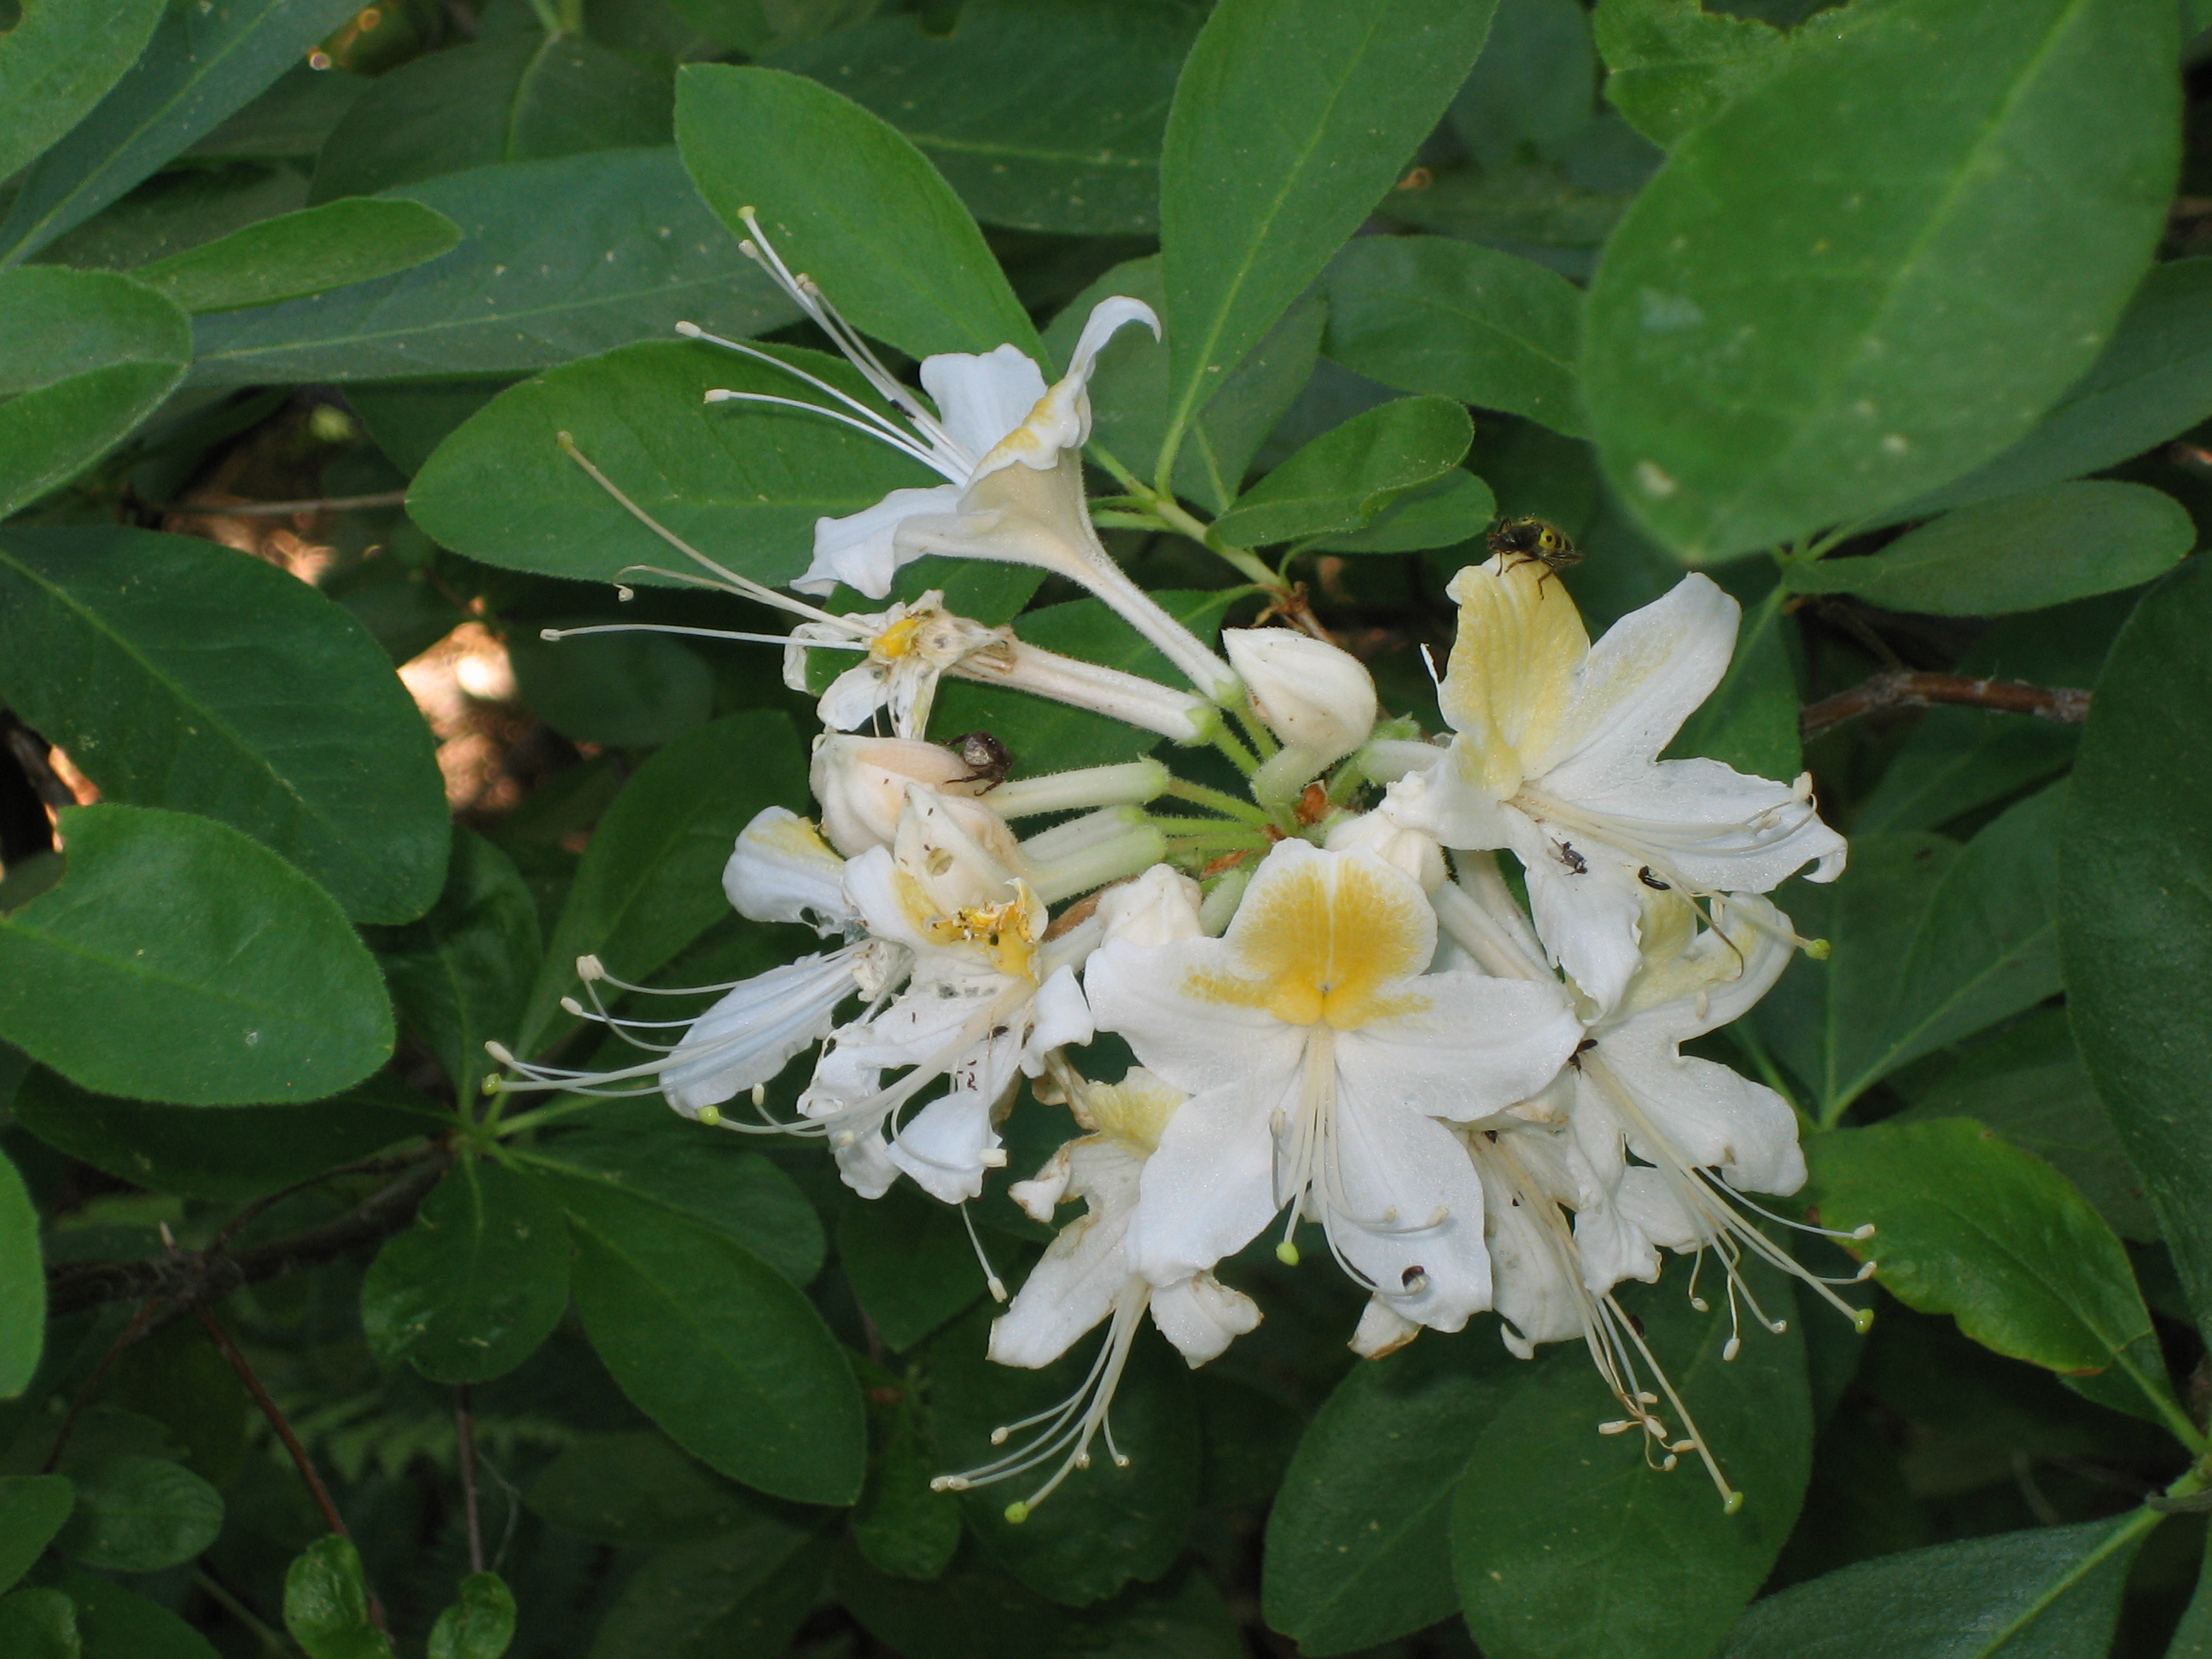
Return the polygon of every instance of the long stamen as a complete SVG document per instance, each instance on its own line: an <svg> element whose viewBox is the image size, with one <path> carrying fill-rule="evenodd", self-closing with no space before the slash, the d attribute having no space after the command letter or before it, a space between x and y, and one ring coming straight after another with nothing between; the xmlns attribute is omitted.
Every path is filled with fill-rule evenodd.
<svg viewBox="0 0 2212 1659"><path fill-rule="evenodd" d="M750 344L714 335L686 320L674 325L678 334L720 347L775 368L837 400L902 444L911 444L911 439L885 416L830 383L784 360Z"/></svg>
<svg viewBox="0 0 2212 1659"><path fill-rule="evenodd" d="M789 636L658 623L614 623L589 625L562 629L549 628L540 629L539 638L550 643L587 635L629 632L647 632L715 639L739 642L787 646L790 643ZM859 641L809 641L804 642L811 648L867 652L867 644Z"/></svg>
<svg viewBox="0 0 2212 1659"><path fill-rule="evenodd" d="M735 401L785 407L811 413L841 422L897 450L945 476L952 483L965 484L966 475L903 434L893 436L851 416L802 399L716 387L705 392L703 401L709 405Z"/></svg>

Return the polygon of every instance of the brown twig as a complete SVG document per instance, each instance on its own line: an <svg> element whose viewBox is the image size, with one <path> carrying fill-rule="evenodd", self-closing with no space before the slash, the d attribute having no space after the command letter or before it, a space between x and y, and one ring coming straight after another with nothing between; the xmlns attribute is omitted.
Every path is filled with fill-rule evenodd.
<svg viewBox="0 0 2212 1659"><path fill-rule="evenodd" d="M450 1155L437 1148L413 1174L374 1193L343 1217L246 1250L194 1251L135 1261L61 1263L47 1275L50 1316L58 1318L110 1301L159 1297L182 1303L215 1301L237 1288L337 1260L381 1242L409 1224L420 1200L443 1173Z"/></svg>
<svg viewBox="0 0 2212 1659"><path fill-rule="evenodd" d="M38 1473L49 1474L54 1470L75 1425L94 1392L125 1352L144 1334L161 1305L150 1299L139 1308L111 1347L104 1353L72 1401Z"/></svg>
<svg viewBox="0 0 2212 1659"><path fill-rule="evenodd" d="M1803 707L1800 714L1801 736L1807 741L1849 720L1883 708L1942 704L1971 706L2030 715L2061 723L2080 724L2086 717L2092 693L2086 689L2040 687L2021 682L1901 670L1876 674L1848 690Z"/></svg>
<svg viewBox="0 0 2212 1659"><path fill-rule="evenodd" d="M240 1350L205 1306L195 1300L191 1309L220 1352L240 1379L287 1449L331 1534L349 1539L349 1530L301 1442ZM373 1588L364 1579L369 1616L379 1630L389 1635L383 1608Z"/></svg>
<svg viewBox="0 0 2212 1659"><path fill-rule="evenodd" d="M194 517L282 517L299 514L344 511L404 506L407 492L401 490L343 497L311 498L274 501L175 501L159 504L147 509L158 514Z"/></svg>
<svg viewBox="0 0 2212 1659"><path fill-rule="evenodd" d="M287 1199L321 1183L349 1175L391 1173L409 1168L446 1150L441 1145L434 1145L393 1156L367 1158L333 1168L248 1203L223 1224L200 1254L211 1255L225 1249L234 1237L253 1220Z"/></svg>
<svg viewBox="0 0 2212 1659"><path fill-rule="evenodd" d="M457 1453L463 1496L466 1535L471 1573L482 1573L485 1569L477 1474L477 1461L469 1388L465 1383L455 1388L454 1411L457 1440Z"/></svg>

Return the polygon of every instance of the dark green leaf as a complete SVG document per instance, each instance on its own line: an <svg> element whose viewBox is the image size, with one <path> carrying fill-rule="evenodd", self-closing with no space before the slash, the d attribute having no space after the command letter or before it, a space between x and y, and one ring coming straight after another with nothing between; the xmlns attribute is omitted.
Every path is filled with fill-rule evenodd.
<svg viewBox="0 0 2212 1659"><path fill-rule="evenodd" d="M866 1486L848 1522L853 1542L874 1569L893 1577L917 1580L936 1579L951 1565L963 1535L959 1499L931 1486L932 1478L942 1472L920 1394L921 1370L914 1367L906 1382L854 1356L854 1365L863 1386L872 1428L872 1455Z"/></svg>
<svg viewBox="0 0 2212 1659"><path fill-rule="evenodd" d="M379 975L334 901L276 855L229 827L183 813L105 804L64 811L69 871L57 887L0 920L0 1035L86 1089L199 1106L318 1099L355 1083L380 1065L393 1043L391 1012Z"/></svg>
<svg viewBox="0 0 2212 1659"><path fill-rule="evenodd" d="M514 1638L517 1613L514 1597L497 1573L479 1571L461 1582L457 1601L439 1615L428 1636L428 1659L501 1659Z"/></svg>
<svg viewBox="0 0 2212 1659"><path fill-rule="evenodd" d="M965 207L927 158L888 124L839 94L799 76L767 69L694 64L678 76L677 129L679 149L700 193L736 236L749 236L739 211L750 207L790 270L809 273L852 325L915 357L947 351L988 352L1006 342L1035 353L1036 333Z"/></svg>
<svg viewBox="0 0 2212 1659"><path fill-rule="evenodd" d="M1305 1430L1267 1522L1264 1602L1267 1625L1296 1638L1304 1655L1329 1655L1377 1645L1452 1616L1460 1604L1451 1563L1450 1526L1453 1492L1474 1444L1502 1403L1526 1381L1527 1374L1487 1330L1447 1337L1432 1334L1382 1361L1360 1364L1345 1376Z"/></svg>
<svg viewBox="0 0 2212 1659"><path fill-rule="evenodd" d="M761 810L776 803L798 807L805 799L803 752L789 721L781 714L754 709L720 720L668 745L641 767L605 813L592 837L548 946L546 959L512 1046L518 1054L531 1054L556 1024L567 1030L559 1000L574 987L575 958L596 953L614 976L640 983L729 913L720 880L739 830Z"/></svg>
<svg viewBox="0 0 2212 1659"><path fill-rule="evenodd" d="M17 1122L46 1144L122 1180L159 1192L232 1202L264 1196L400 1141L450 1126L451 1115L387 1075L374 1077L336 1097L301 1103L233 1107L214 1117L84 1091L42 1066L27 1074L12 1105Z"/></svg>
<svg viewBox="0 0 2212 1659"><path fill-rule="evenodd" d="M359 1555L349 1540L335 1534L318 1540L292 1561L286 1575L283 1613L286 1628L310 1659L392 1659L391 1645L369 1620L367 1587Z"/></svg>
<svg viewBox="0 0 2212 1659"><path fill-rule="evenodd" d="M211 1544L222 1527L223 1501L210 1485L178 1463L158 1458L125 1455L110 1458L76 1471L74 1510L53 1541L56 1550L94 1569L132 1573L155 1571L191 1559Z"/></svg>
<svg viewBox="0 0 2212 1659"><path fill-rule="evenodd" d="M1485 170L1510 166L1525 147L1546 153L1588 127L1593 118L1597 64L1592 41L1590 16L1576 0L1501 0L1488 39L1451 107L1451 126Z"/></svg>
<svg viewBox="0 0 2212 1659"><path fill-rule="evenodd" d="M304 60L288 70L259 95L184 153L195 160L277 159L311 161L346 110L374 84L369 76L334 68L318 70Z"/></svg>
<svg viewBox="0 0 2212 1659"><path fill-rule="evenodd" d="M569 1218L578 1254L573 1274L576 1303L594 1346L626 1394L677 1442L711 1467L762 1491L802 1502L847 1504L859 1496L864 1471L864 1431L858 1391L836 1341L799 1292L772 1268L724 1234L597 1182L549 1176Z"/></svg>
<svg viewBox="0 0 2212 1659"><path fill-rule="evenodd" d="M1887 1122L1899 1123L1954 1117L1974 1118L2054 1166L2076 1187L2118 1234L2147 1243L2158 1240L2158 1223L2143 1194L2143 1180L2122 1149L2073 1041L2065 1010L2054 1009L2033 1013L1967 1050L1952 1065L1926 1078L1915 1072L1898 1079L1914 1103Z"/></svg>
<svg viewBox="0 0 2212 1659"><path fill-rule="evenodd" d="M2148 1510L2125 1517L1974 1538L1856 1564L1759 1602L1729 1636L1721 1659L2086 1659L2110 1650L2130 1561L2147 1529Z"/></svg>
<svg viewBox="0 0 2212 1659"><path fill-rule="evenodd" d="M72 1572L62 1580L63 1589L75 1604L78 1627L88 1659L217 1659L216 1650L198 1632L167 1608L141 1595L89 1573Z"/></svg>
<svg viewBox="0 0 2212 1659"><path fill-rule="evenodd" d="M577 742L631 749L655 748L711 718L715 698L714 673L697 651L668 636L638 632L550 641L517 630L507 641L519 698L556 731Z"/></svg>
<svg viewBox="0 0 2212 1659"><path fill-rule="evenodd" d="M2212 672L2203 645L2212 625L2212 562L2197 559L2147 597L2115 644L2085 729L2069 811L2063 830L2058 905L2073 1031L2123 1146L2135 1162L2200 1324L2212 1329L2212 1224L2202 1196L2212 1185L2212 1131L2203 1109L2205 1077L2212 1074L2212 1042L2203 1017L2203 988L2212 981L2212 811L2205 796L2212 766Z"/></svg>
<svg viewBox="0 0 2212 1659"><path fill-rule="evenodd" d="M815 1600L822 1573L821 1558L807 1552L812 1532L790 1518L763 1513L735 1530L678 1544L655 1555L627 1582L598 1629L589 1650L590 1659L773 1659L784 1653Z"/></svg>
<svg viewBox="0 0 2212 1659"><path fill-rule="evenodd" d="M216 313L271 303L405 270L447 252L462 240L459 227L443 215L414 202L359 200L333 203L269 219L132 271L131 275L191 313Z"/></svg>
<svg viewBox="0 0 2212 1659"><path fill-rule="evenodd" d="M14 512L94 461L155 408L177 383L191 355L189 326L174 306L126 278L106 273L40 267L0 272L0 518Z"/></svg>
<svg viewBox="0 0 2212 1659"><path fill-rule="evenodd" d="M39 1218L18 1172L4 1154L0 1154L0 1399L11 1398L22 1391L36 1371L41 1354L46 1304Z"/></svg>
<svg viewBox="0 0 2212 1659"><path fill-rule="evenodd" d="M370 1350L386 1364L405 1359L434 1382L452 1384L480 1383L507 1373L527 1359L550 1334L568 1306L569 1243L557 1204L539 1180L495 1164L467 1159L459 1164L424 1200L411 1227L385 1243L362 1284L362 1322Z"/></svg>
<svg viewBox="0 0 2212 1659"><path fill-rule="evenodd" d="M2075 754L2079 728L2029 717L1972 708L1946 707L1928 709L1851 817L1853 833L1930 830L2016 795L2064 770Z"/></svg>
<svg viewBox="0 0 2212 1659"><path fill-rule="evenodd" d="M2025 437L1984 465L1884 517L1910 518L1988 498L2008 495L2113 465L2196 425L2212 413L2212 259L2188 258L2157 264L2149 270L2097 361Z"/></svg>
<svg viewBox="0 0 2212 1659"><path fill-rule="evenodd" d="M13 1587L41 1553L72 1512L75 1490L66 1476L47 1475L0 1477L0 1592Z"/></svg>
<svg viewBox="0 0 2212 1659"><path fill-rule="evenodd" d="M612 151L495 166L398 188L390 196L433 208L459 225L466 240L451 252L412 270L276 307L204 319L195 327L194 384L216 385L523 373L670 331L677 321L693 318L718 333L739 337L783 325L794 316L700 203L669 149Z"/></svg>
<svg viewBox="0 0 2212 1659"><path fill-rule="evenodd" d="M1162 154L1161 218L1171 375L1168 443L1177 447L1200 409L1373 208L1438 119L1483 46L1495 0L1226 0L1208 17L1180 77Z"/></svg>
<svg viewBox="0 0 2212 1659"><path fill-rule="evenodd" d="M1249 546L1360 531L1409 490L1434 483L1457 466L1472 441L1472 426L1464 409L1446 397L1400 398L1352 418L1307 444L1247 491L1217 522L1218 534L1233 545Z"/></svg>
<svg viewBox="0 0 2212 1659"><path fill-rule="evenodd" d="M1323 349L1333 361L1402 392L1437 394L1522 415L1572 437L1585 434L1577 385L1583 299L1581 291L1551 270L1498 250L1437 237L1362 237L1350 243L1328 269L1328 330Z"/></svg>
<svg viewBox="0 0 2212 1659"><path fill-rule="evenodd" d="M356 9L354 0L234 0L234 4L167 8L137 63L70 131L33 165L0 228L0 246L9 262L18 261L118 198L260 92Z"/></svg>
<svg viewBox="0 0 2212 1659"><path fill-rule="evenodd" d="M2172 497L2142 485L2107 481L2075 481L1960 508L1910 532L1872 556L1794 566L1785 578L1796 592L1849 593L1887 610L1977 617L2034 610L2095 594L2133 587L2162 574L2191 550L2197 532L2188 513Z"/></svg>
<svg viewBox="0 0 2212 1659"><path fill-rule="evenodd" d="M1039 1659L1240 1659L1247 1650L1237 1621L1205 1572L1184 1571L1160 1584L1134 1586L1100 1607L1079 1611L1047 1602L1014 1582L969 1566L935 1583L916 1583L876 1573L850 1551L836 1559L838 1596L871 1634L909 1659L969 1659L982 1654L1020 1654Z"/></svg>
<svg viewBox="0 0 2212 1659"><path fill-rule="evenodd" d="M344 611L274 565L204 540L113 527L0 531L0 689L27 720L61 745L111 799L207 814L252 836L330 889L356 920L398 922L422 915L439 890L451 830L431 736L383 652Z"/></svg>
<svg viewBox="0 0 2212 1659"><path fill-rule="evenodd" d="M787 582L807 568L815 520L872 507L891 489L927 483L933 477L884 445L821 416L764 405L702 404L707 389L726 388L788 397L805 388L777 370L699 343L635 345L566 366L508 390L447 438L417 475L408 502L411 516L443 544L486 564L606 581L629 565L682 566L683 558L611 499L557 447L556 433L569 431L580 452L645 510L704 552L757 580ZM864 389L843 364L809 351L779 348L779 356L851 392Z"/></svg>
<svg viewBox="0 0 2212 1659"><path fill-rule="evenodd" d="M629 1548L648 1548L684 1543L744 1528L758 1528L768 1514L765 1504L706 1470L657 1433L643 1432L595 1437L562 1451L531 1487L526 1501L532 1512L554 1524L601 1543Z"/></svg>
<svg viewBox="0 0 2212 1659"><path fill-rule="evenodd" d="M1871 1224L1875 1235L1850 1249L1879 1262L1877 1279L1909 1307L1954 1316L1963 1333L1998 1352L2074 1376L2117 1368L2142 1394L2137 1405L2180 1420L2124 1247L2069 1182L2045 1162L2004 1142L1972 1120L1955 1118L1844 1131L1814 1138L1808 1147L1813 1184L1807 1200L1818 1206L1822 1224L1848 1231Z"/></svg>
<svg viewBox="0 0 2212 1659"><path fill-rule="evenodd" d="M507 386L503 381L456 380L364 385L349 388L348 403L375 445L395 467L411 478L444 440Z"/></svg>
<svg viewBox="0 0 2212 1659"><path fill-rule="evenodd" d="M167 1444L186 1468L221 1491L237 1477L246 1456L249 1413L257 1425L262 1420L240 1377L195 1319L179 1319L140 1338L122 1353L110 1373L109 1396L116 1408L138 1415L167 1432ZM70 1465L76 1441L74 1432L61 1461Z"/></svg>
<svg viewBox="0 0 2212 1659"><path fill-rule="evenodd" d="M512 1036L542 956L539 922L535 902L512 860L496 847L469 830L456 827L442 894L422 919L404 927L379 930L369 940L384 969L400 1023L424 1040L438 1057L460 1101L472 1102L489 1063L483 1043Z"/></svg>
<svg viewBox="0 0 2212 1659"><path fill-rule="evenodd" d="M1801 1334L1750 1331L1734 1361L1723 1360L1734 1323L1724 1311L1694 1312L1681 1285L1669 1282L1624 1299L1729 1480L1746 1494L1741 1511L1731 1516L1690 1451L1671 1472L1650 1468L1634 1433L1600 1437L1597 1425L1620 1413L1580 1346L1564 1345L1529 1375L1478 1438L1456 1493L1452 1525L1453 1560L1470 1628L1489 1659L1702 1659L1757 1589L1790 1532L1808 1476L1813 1437ZM1759 1297L1790 1305L1774 1277L1754 1273ZM1656 1408L1679 1437L1692 1431L1664 1403Z"/></svg>
<svg viewBox="0 0 2212 1659"><path fill-rule="evenodd" d="M966 1231L953 1209L898 1182L879 1200L848 1201L836 1227L839 1256L856 1299L884 1342L894 1351L904 1352L975 1302L986 1287Z"/></svg>
<svg viewBox="0 0 2212 1659"><path fill-rule="evenodd" d="M15 1659L78 1659L82 1650L74 1607L69 1597L57 1589L27 1587L0 1599L0 1649Z"/></svg>
<svg viewBox="0 0 2212 1659"><path fill-rule="evenodd" d="M608 149L666 145L672 137L672 67L611 52L584 38L525 31L426 54L377 79L337 124L320 151L311 199L322 203L376 192L473 167Z"/></svg>
<svg viewBox="0 0 2212 1659"><path fill-rule="evenodd" d="M1831 1122L1868 1087L1905 1064L2032 1006L2061 988L2051 905L2064 791L2056 787L2017 804L1982 831L1966 849L1934 836L1870 836L1853 839L1850 866L1832 890L1798 886L1784 896L1801 933L1829 939L1833 952L1826 963L1803 958L1794 963L1756 1015L1762 1036L1815 1091L1823 1121Z"/></svg>
<svg viewBox="0 0 2212 1659"><path fill-rule="evenodd" d="M1192 12L1168 0L972 0L947 35L925 33L914 15L882 17L775 53L769 62L830 85L905 133L982 221L1041 231L1094 234L1141 234L1156 230L1159 148L1177 71L1196 27Z"/></svg>
<svg viewBox="0 0 2212 1659"><path fill-rule="evenodd" d="M1804 52L1706 124L1691 130L1614 234L1591 290L1585 333L1583 396L1608 473L1635 510L1684 558L1703 562L1874 514L1960 476L2017 441L2094 359L2140 278L2164 216L2175 160L2172 15L2152 0L2033 0L1998 11L1973 0L1879 7L1847 39Z"/></svg>
<svg viewBox="0 0 2212 1659"><path fill-rule="evenodd" d="M1198 1494L1200 1443L1187 1367L1163 1340L1140 1330L1114 1397L1114 1439L1128 1462L1120 1468L1098 1440L1089 1468L1076 1469L1018 1525L1006 1517L1009 1504L1032 1498L1059 1468L1058 1455L1012 1480L969 1490L960 1498L969 1528L1021 1583L1056 1602L1081 1607L1165 1573L1179 1554ZM988 1324L997 1310L986 1305L945 1330L928 1348L933 1438L947 1472L979 1467L1003 1456L1036 1433L1033 1424L994 1445L992 1431L1054 1407L1082 1388L1099 1344L1110 1336L1103 1327L1079 1340L1066 1358L1034 1372L994 1365L985 1359Z"/></svg>
<svg viewBox="0 0 2212 1659"><path fill-rule="evenodd" d="M100 5L72 5L63 0L33 1L0 39L0 108L8 111L6 126L0 130L0 179L13 176L76 124L131 66L152 34L163 10L161 0L118 0Z"/></svg>
<svg viewBox="0 0 2212 1659"><path fill-rule="evenodd" d="M1605 95L1647 137L1663 147L1771 76L1788 58L1793 38L1757 17L1707 12L1698 0L1602 0L1594 16L1593 39L1608 70Z"/></svg>

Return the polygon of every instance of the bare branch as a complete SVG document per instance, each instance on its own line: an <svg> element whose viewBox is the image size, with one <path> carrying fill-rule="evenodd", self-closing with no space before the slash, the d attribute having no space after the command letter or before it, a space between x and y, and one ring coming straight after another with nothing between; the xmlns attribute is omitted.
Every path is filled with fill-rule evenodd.
<svg viewBox="0 0 2212 1659"><path fill-rule="evenodd" d="M271 501L175 501L158 504L147 509L153 512L195 518L283 517L295 514L379 508L404 506L407 493L403 490L343 497L312 498Z"/></svg>
<svg viewBox="0 0 2212 1659"><path fill-rule="evenodd" d="M1884 708L1942 704L1978 707L2033 716L2064 724L2080 724L2086 718L2092 693L2087 689L2040 687L2021 682L1899 670L1876 674L1848 690L1803 707L1800 715L1801 737L1808 740L1849 720Z"/></svg>

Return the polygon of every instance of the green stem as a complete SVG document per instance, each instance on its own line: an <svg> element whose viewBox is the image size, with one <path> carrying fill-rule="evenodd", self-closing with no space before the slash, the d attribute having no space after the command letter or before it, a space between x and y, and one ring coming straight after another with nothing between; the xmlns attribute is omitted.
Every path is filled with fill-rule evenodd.
<svg viewBox="0 0 2212 1659"><path fill-rule="evenodd" d="M1261 761L1272 758L1280 747L1273 736L1262 723L1255 717L1248 705L1231 707L1229 711L1244 732Z"/></svg>
<svg viewBox="0 0 2212 1659"><path fill-rule="evenodd" d="M556 1121L590 1109L599 1103L598 1097L581 1098L566 1103L556 1103L508 1118L495 1118L495 1133L501 1139L515 1135L551 1121ZM507 1091L501 1091L498 1099L504 1101Z"/></svg>
<svg viewBox="0 0 2212 1659"><path fill-rule="evenodd" d="M1266 837L1256 831L1241 829L1170 836L1165 838L1170 854L1187 854L1236 851L1263 851L1269 844Z"/></svg>
<svg viewBox="0 0 2212 1659"><path fill-rule="evenodd" d="M2207 1439L2172 1398L2170 1387L2164 1385L2164 1378L2152 1380L2123 1348L2115 1353L2115 1364L2135 1382L2139 1391L2157 1410L2162 1421L2190 1452L2201 1460L2209 1449Z"/></svg>
<svg viewBox="0 0 2212 1659"><path fill-rule="evenodd" d="M1218 790L1178 778L1172 781L1164 793L1168 796L1205 806L1217 813L1256 825L1263 825L1272 822L1270 815L1261 808Z"/></svg>
<svg viewBox="0 0 2212 1659"><path fill-rule="evenodd" d="M555 8L554 0L529 0L530 6L542 29L550 36L562 33L560 18Z"/></svg>
<svg viewBox="0 0 2212 1659"><path fill-rule="evenodd" d="M1257 771L1260 762L1228 728L1226 722L1217 724L1211 736L1211 740L1237 768L1241 774L1249 778Z"/></svg>

